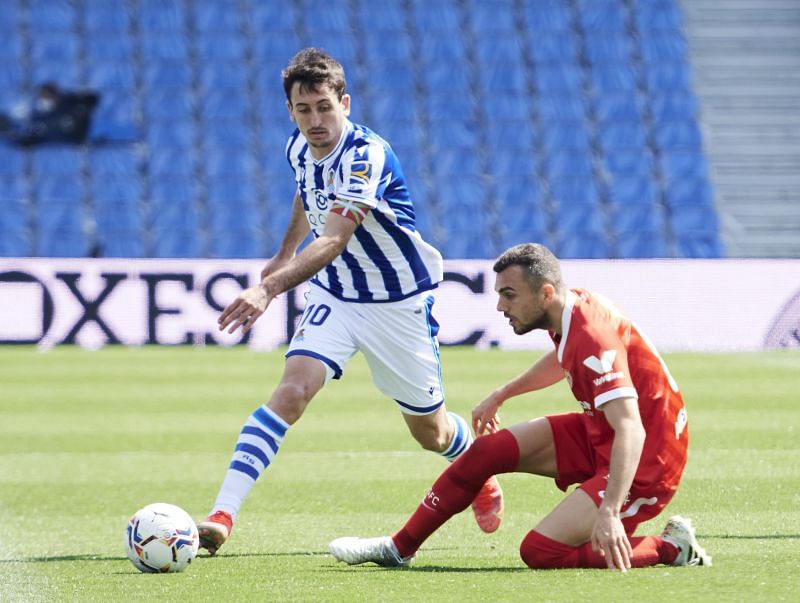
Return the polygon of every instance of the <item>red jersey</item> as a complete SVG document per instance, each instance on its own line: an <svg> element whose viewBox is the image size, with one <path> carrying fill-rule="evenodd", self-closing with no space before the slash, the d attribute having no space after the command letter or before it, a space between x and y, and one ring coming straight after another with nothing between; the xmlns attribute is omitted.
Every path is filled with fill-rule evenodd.
<svg viewBox="0 0 800 603"><path fill-rule="evenodd" d="M562 335L549 334L557 348L557 356L573 393L583 409L587 435L595 452L595 467L608 467L614 434L601 409L604 404L621 396L637 399L646 438L635 480L676 486L686 461L688 440L687 417L682 398L677 385L660 356L644 334L607 299L585 290L573 289L569 293L562 317Z"/></svg>

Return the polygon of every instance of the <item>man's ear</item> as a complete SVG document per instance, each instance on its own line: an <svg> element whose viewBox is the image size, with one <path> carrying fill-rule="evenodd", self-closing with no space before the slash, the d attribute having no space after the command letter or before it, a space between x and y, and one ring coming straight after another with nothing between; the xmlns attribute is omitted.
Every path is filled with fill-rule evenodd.
<svg viewBox="0 0 800 603"><path fill-rule="evenodd" d="M343 106L344 115L349 117L351 105L350 107L351 98L349 94L344 94L341 99L341 103Z"/></svg>
<svg viewBox="0 0 800 603"><path fill-rule="evenodd" d="M293 123L295 120L293 113L293 107L290 101L288 99L286 102L286 107L289 113L290 119Z"/></svg>

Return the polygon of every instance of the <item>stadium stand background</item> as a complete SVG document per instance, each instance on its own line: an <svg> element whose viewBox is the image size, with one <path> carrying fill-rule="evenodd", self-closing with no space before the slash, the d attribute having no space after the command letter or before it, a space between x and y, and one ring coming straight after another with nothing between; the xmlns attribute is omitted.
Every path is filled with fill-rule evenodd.
<svg viewBox="0 0 800 603"><path fill-rule="evenodd" d="M51 80L66 88L92 87L103 95L89 144L76 147L45 145L27 151L0 144L0 256L204 257L268 257L277 249L290 209L293 185L282 149L290 130L279 73L297 49L310 45L326 48L345 65L354 102L352 118L382 133L398 151L419 208L420 230L450 258L492 257L511 244L529 240L546 242L563 258L721 257L725 253L718 209L723 207L711 180L681 7L673 0L328 0L321 6L311 0L221 2L217 0L20 0L0 3L0 109L6 109L42 81ZM733 195L745 210L761 201L754 173L749 197ZM724 218L740 240L742 220ZM704 2L717 6L742 0Z"/></svg>

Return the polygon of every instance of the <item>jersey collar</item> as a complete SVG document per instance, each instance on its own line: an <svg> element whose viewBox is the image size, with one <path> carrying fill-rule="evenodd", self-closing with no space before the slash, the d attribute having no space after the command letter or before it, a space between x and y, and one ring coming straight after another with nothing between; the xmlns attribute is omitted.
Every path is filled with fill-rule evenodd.
<svg viewBox="0 0 800 603"><path fill-rule="evenodd" d="M561 364L563 357L563 353L566 346L574 306L578 299L578 296L571 290L567 290L567 293L564 308L562 312L562 328L561 337L558 348L558 360Z"/></svg>

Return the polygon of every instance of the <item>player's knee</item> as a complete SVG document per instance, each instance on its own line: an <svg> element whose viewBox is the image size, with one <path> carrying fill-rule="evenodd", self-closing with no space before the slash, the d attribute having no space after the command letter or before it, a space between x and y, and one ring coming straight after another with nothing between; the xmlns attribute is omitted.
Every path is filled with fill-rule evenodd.
<svg viewBox="0 0 800 603"><path fill-rule="evenodd" d="M292 424L298 420L313 396L313 392L306 386L302 383L288 382L282 382L274 392L268 406L288 423Z"/></svg>
<svg viewBox="0 0 800 603"><path fill-rule="evenodd" d="M551 569L563 566L560 563L565 551L561 548L567 548L566 545L560 545L554 548L553 544L559 544L544 536L532 529L522 541L520 545L520 557L527 566L532 569Z"/></svg>

